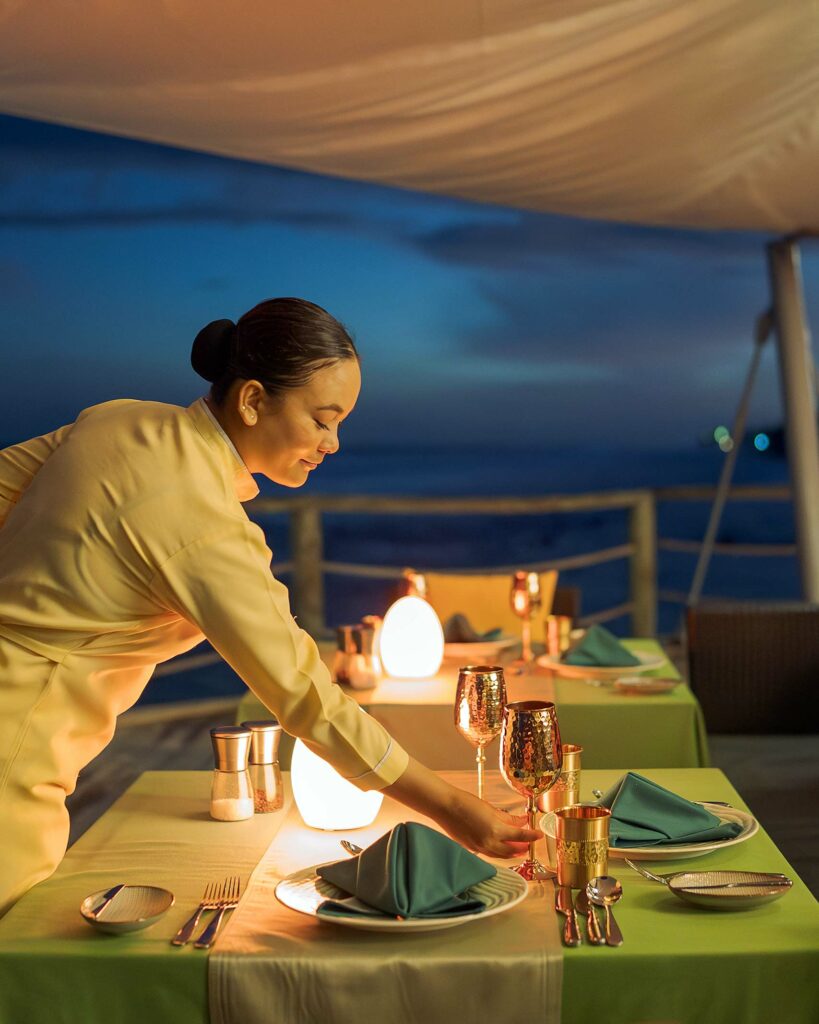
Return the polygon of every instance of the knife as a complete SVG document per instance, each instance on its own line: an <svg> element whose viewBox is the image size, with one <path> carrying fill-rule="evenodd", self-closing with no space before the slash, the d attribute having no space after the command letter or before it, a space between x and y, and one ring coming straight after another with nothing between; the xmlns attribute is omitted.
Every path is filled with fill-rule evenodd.
<svg viewBox="0 0 819 1024"><path fill-rule="evenodd" d="M564 915L566 919L563 930L563 945L574 947L580 945L582 941L578 926L576 913L572 901L572 891L568 886L555 886L555 907L558 912Z"/></svg>
<svg viewBox="0 0 819 1024"><path fill-rule="evenodd" d="M89 914L95 920L99 919L101 912L105 909L124 887L125 883L121 883L114 886L103 894L102 902L97 905Z"/></svg>
<svg viewBox="0 0 819 1024"><path fill-rule="evenodd" d="M606 940L601 930L599 921L593 906L585 890L581 888L576 901L576 908L578 912L586 915L586 921L587 941L593 945L600 945L605 944Z"/></svg>

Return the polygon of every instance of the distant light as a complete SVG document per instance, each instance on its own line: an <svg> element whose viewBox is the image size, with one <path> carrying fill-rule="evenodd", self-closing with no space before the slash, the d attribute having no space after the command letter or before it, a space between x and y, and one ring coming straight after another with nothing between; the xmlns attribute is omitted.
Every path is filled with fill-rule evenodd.
<svg viewBox="0 0 819 1024"><path fill-rule="evenodd" d="M713 432L713 437L716 443L721 445L721 442L725 439L730 438L730 431L724 425L718 425Z"/></svg>
<svg viewBox="0 0 819 1024"><path fill-rule="evenodd" d="M766 433L760 432L755 435L753 443L755 448L761 452L767 451L770 446L770 438Z"/></svg>
<svg viewBox="0 0 819 1024"><path fill-rule="evenodd" d="M719 447L722 452L727 453L733 450L734 446L734 442L730 435L721 438L718 443Z"/></svg>

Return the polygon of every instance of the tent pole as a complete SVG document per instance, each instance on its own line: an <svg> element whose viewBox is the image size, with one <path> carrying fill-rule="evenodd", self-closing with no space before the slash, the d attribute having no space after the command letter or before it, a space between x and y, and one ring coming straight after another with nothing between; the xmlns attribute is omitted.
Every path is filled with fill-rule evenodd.
<svg viewBox="0 0 819 1024"><path fill-rule="evenodd" d="M819 603L819 443L814 392L815 372L804 308L799 244L793 239L784 239L768 245L769 267L774 303L780 369L785 413L785 428L803 598L811 603Z"/></svg>

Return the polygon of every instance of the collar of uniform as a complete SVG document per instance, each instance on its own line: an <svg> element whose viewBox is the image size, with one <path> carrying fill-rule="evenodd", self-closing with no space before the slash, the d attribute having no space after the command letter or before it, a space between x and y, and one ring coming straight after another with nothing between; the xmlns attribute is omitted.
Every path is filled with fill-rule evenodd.
<svg viewBox="0 0 819 1024"><path fill-rule="evenodd" d="M200 398L187 408L187 412L191 417L195 426L209 444L223 456L222 461L232 475L236 496L240 502L248 501L257 496L259 492L259 488L231 440L223 429L203 398Z"/></svg>

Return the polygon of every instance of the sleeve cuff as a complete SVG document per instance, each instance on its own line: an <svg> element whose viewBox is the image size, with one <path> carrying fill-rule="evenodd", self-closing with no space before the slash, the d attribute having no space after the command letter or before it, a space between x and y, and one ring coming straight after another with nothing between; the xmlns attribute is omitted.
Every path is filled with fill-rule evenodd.
<svg viewBox="0 0 819 1024"><path fill-rule="evenodd" d="M409 756L405 750L390 737L387 748L383 756L373 768L362 774L354 777L348 777L348 781L363 791L379 790L388 787L398 780L408 767Z"/></svg>

